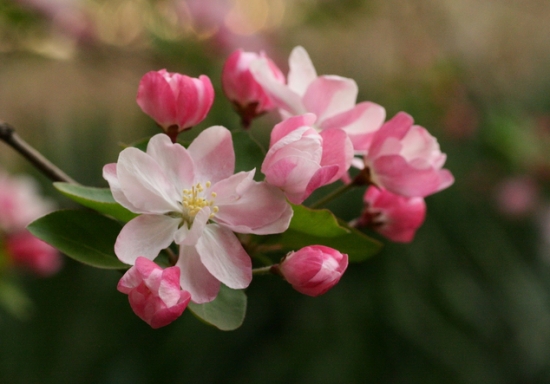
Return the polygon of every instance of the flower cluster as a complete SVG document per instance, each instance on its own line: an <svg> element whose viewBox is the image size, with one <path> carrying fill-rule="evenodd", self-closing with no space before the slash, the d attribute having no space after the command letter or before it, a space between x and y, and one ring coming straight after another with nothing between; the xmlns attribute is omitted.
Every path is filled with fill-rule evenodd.
<svg viewBox="0 0 550 384"><path fill-rule="evenodd" d="M39 276L49 276L57 272L61 267L61 258L57 250L31 234L26 228L29 223L52 210L51 204L39 196L37 188L32 179L23 176L13 177L0 170L0 255L4 254L9 265L27 270Z"/></svg>
<svg viewBox="0 0 550 384"><path fill-rule="evenodd" d="M253 119L270 110L278 109L282 120L271 131L269 147L261 165L264 181L254 181L255 169L235 173L235 155L231 132L223 126L214 126L203 130L187 148L177 142L178 133L200 123L213 105L214 91L210 81L204 74L197 79L164 70L147 73L140 82L137 99L138 105L162 127L166 134L158 134L150 139L145 152L135 148L125 148L120 154L117 163L107 164L102 171L115 200L124 207L139 215L124 226L116 241L115 252L120 260L133 266L121 280L119 290L129 295L130 303L137 315L153 327L166 325L179 316L190 301L198 304L211 302L217 297L221 283L232 289L245 289L252 281L252 263L245 238L255 235L281 234L288 229L293 213L290 203L301 204L318 188L340 180L349 180L349 170L352 165L361 170L352 185L370 184L364 196L365 209L354 225L369 226L393 241L410 242L425 216L426 206L423 198L452 185L452 174L443 167L445 159L436 140L422 127L415 125L408 114L401 112L387 122L384 107L371 102L357 102L358 87L354 80L334 75L318 75L306 51L300 46L291 52L287 78L264 53L236 51L227 60L222 73L223 90L241 117L243 128L247 129ZM348 265L348 255L323 245L311 245L289 253L269 270L282 276L299 292L313 296L323 294L338 282ZM172 257L172 266L164 270L152 262L164 248Z"/></svg>

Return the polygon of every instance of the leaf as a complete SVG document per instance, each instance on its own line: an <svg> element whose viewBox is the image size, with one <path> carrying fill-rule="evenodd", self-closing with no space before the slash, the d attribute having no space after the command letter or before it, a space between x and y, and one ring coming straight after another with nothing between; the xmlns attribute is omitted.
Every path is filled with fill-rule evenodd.
<svg viewBox="0 0 550 384"><path fill-rule="evenodd" d="M95 212L82 210L61 210L49 214L31 223L27 228L35 236L58 249L68 256L80 262L94 267L106 269L125 269L129 266L119 261L114 252L114 245L121 228L119 223Z"/></svg>
<svg viewBox="0 0 550 384"><path fill-rule="evenodd" d="M76 202L86 207L91 208L99 212L110 216L126 223L138 215L123 207L115 201L109 188L98 188L59 182L53 183L54 187L64 195Z"/></svg>
<svg viewBox="0 0 550 384"><path fill-rule="evenodd" d="M250 171L255 168L256 172L254 179L258 181L264 178L260 171L263 160L265 156L265 152L258 142L250 136L249 132L242 131L232 132L233 145L235 152L236 158L235 173L243 171Z"/></svg>
<svg viewBox="0 0 550 384"><path fill-rule="evenodd" d="M202 304L189 303L188 308L194 315L206 323L214 326L221 330L228 331L238 329L242 324L245 317L247 302L247 298L243 290L233 290L221 284L220 290L215 300L211 302Z"/></svg>
<svg viewBox="0 0 550 384"><path fill-rule="evenodd" d="M376 240L353 228L351 228L344 223L339 221L330 211L325 209L319 210L312 209L299 205L292 205L294 211L294 215L292 219L288 230L276 238L286 251L297 250L306 246L313 245L324 245L336 249L342 253L348 254L349 261L353 262L362 261L377 253L381 248L382 244Z"/></svg>

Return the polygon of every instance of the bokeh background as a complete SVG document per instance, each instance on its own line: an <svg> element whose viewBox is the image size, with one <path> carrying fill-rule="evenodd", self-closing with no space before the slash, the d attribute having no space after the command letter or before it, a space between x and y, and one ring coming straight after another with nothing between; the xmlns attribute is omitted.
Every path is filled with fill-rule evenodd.
<svg viewBox="0 0 550 384"><path fill-rule="evenodd" d="M62 272L45 280L23 274L13 275L33 304L16 315L0 309L0 383L523 383L550 383L550 75L550 3L546 0L132 0L0 0L0 119L14 124L20 135L82 184L106 186L100 175L103 164L115 161L121 143L130 143L159 131L134 103L138 81L145 72L162 68L194 76L209 74L218 92L212 113L195 131L217 123L236 129L239 121L220 90L220 73L225 57L235 49L264 50L286 71L288 54L296 44L306 47L319 74L335 74L356 79L360 89L359 101L369 100L385 106L390 116L403 109L438 138L456 182L452 187L427 199L428 218L411 245L385 243L384 250L364 263L351 265L338 286L318 299L301 296L275 276L257 278L248 290L248 312L244 325L234 332L222 332L201 323L189 313L164 329L152 330L131 312L126 297L115 290L120 273L96 270L66 259ZM29 172L61 207L72 206L10 148L0 143L0 166L14 173ZM330 205L343 218L352 220L361 210L361 190ZM276 119L267 115L256 122L252 131L261 141Z"/></svg>

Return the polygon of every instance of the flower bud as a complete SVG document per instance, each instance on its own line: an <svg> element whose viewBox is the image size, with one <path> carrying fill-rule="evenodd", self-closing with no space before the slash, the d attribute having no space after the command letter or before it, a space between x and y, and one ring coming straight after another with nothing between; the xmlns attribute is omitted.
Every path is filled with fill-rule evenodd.
<svg viewBox="0 0 550 384"><path fill-rule="evenodd" d="M153 262L146 258L142 257L138 257L134 266L129 269L124 275L119 282L117 288L120 292L128 294L130 305L135 314L155 329L167 325L179 317L183 312L187 306L191 298L190 293L180 288L180 271L179 267L175 266L163 269Z"/></svg>
<svg viewBox="0 0 550 384"><path fill-rule="evenodd" d="M318 296L324 293L337 284L348 265L348 255L341 253L334 249L325 246L317 245L302 248L298 251L289 253L282 261L278 268L279 273L299 292L311 296Z"/></svg>
<svg viewBox="0 0 550 384"><path fill-rule="evenodd" d="M58 272L62 265L62 260L58 251L50 245L35 237L26 229L17 233L6 236L6 248L7 254L11 261L16 267L20 267L28 270L39 276L44 277L50 276Z"/></svg>
<svg viewBox="0 0 550 384"><path fill-rule="evenodd" d="M285 82L285 77L277 66L262 51L259 55L252 52L244 52L241 48L231 54L224 65L222 73L222 84L224 92L227 97L235 106L245 126L249 125L252 119L270 110L275 108L275 105L263 88L255 79L250 70L250 65L253 61L263 58L267 61L269 69L273 75L274 79L282 84Z"/></svg>
<svg viewBox="0 0 550 384"><path fill-rule="evenodd" d="M361 217L354 223L358 227L369 226L374 230L394 242L409 242L413 240L416 230L421 226L424 221L426 213L426 205L424 199L420 197L409 198L394 194L386 190L371 186L367 190L364 196L365 207Z"/></svg>
<svg viewBox="0 0 550 384"><path fill-rule="evenodd" d="M453 184L454 179L450 171L442 169L447 156L441 152L437 141L425 128L413 124L413 118L404 112L400 112L375 132L372 141L364 158L365 166L369 168L371 181L378 186L400 195L410 197L424 197L446 188Z"/></svg>
<svg viewBox="0 0 550 384"><path fill-rule="evenodd" d="M211 107L214 99L214 91L210 79L202 74L198 79L175 73L170 73L163 69L159 71L151 71L144 75L140 82L137 97L137 102L143 112L151 117L169 134L175 134L198 124L205 118Z"/></svg>

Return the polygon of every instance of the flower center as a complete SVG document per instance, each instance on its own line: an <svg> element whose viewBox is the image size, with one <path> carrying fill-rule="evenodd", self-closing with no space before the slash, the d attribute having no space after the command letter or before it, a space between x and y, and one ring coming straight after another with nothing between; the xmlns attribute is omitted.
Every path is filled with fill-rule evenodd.
<svg viewBox="0 0 550 384"><path fill-rule="evenodd" d="M205 188L207 189L211 187L211 182L207 181L204 187L200 182L194 185L189 189L184 189L182 197L182 205L186 210L189 218L193 219L198 212L203 208L209 206L211 210L210 218L214 217L217 212L220 211L218 207L214 205L214 200L217 195L215 192L211 192L209 197L204 197L205 193L204 194Z"/></svg>

